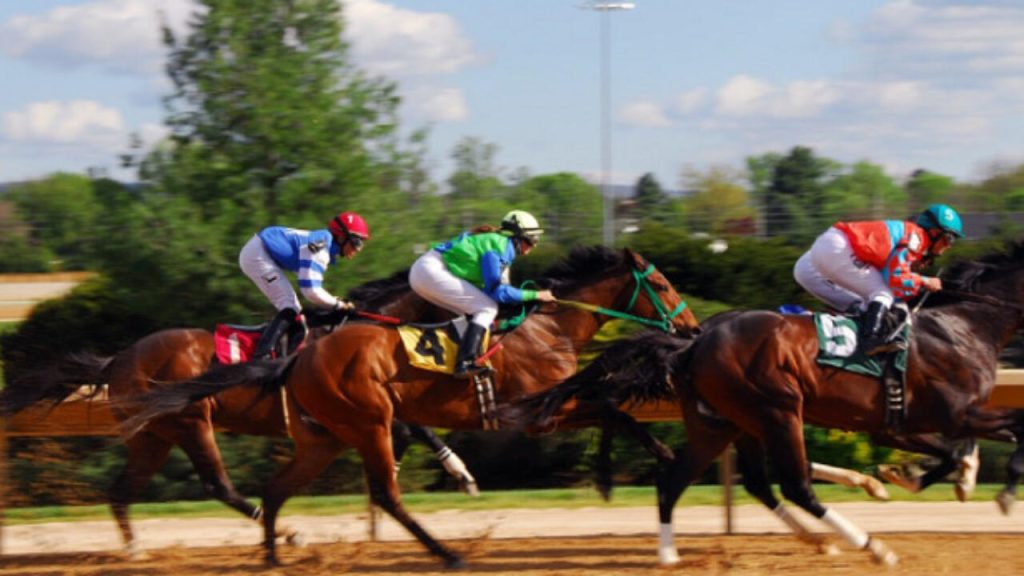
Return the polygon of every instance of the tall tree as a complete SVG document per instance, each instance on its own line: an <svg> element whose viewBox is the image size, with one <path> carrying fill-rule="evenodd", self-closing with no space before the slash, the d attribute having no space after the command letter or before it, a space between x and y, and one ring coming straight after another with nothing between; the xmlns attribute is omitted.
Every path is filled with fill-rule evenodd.
<svg viewBox="0 0 1024 576"><path fill-rule="evenodd" d="M912 208L922 208L933 203L945 201L953 189L955 181L951 177L935 173L922 169L914 170L905 187L909 202Z"/></svg>
<svg viewBox="0 0 1024 576"><path fill-rule="evenodd" d="M703 172L692 169L684 171L682 181L684 188L692 192L683 201L690 231L720 234L747 227L748 222L752 223L755 213L746 190L742 184L742 175L736 171L724 166L714 166Z"/></svg>
<svg viewBox="0 0 1024 576"><path fill-rule="evenodd" d="M878 165L865 161L861 161L826 182L821 213L824 227L833 221L841 219L872 219L905 218L910 212L907 203L906 192Z"/></svg>
<svg viewBox="0 0 1024 576"><path fill-rule="evenodd" d="M634 188L635 214L636 218L660 221L667 221L669 214L670 197L664 192L656 177L651 173L645 173L637 182Z"/></svg>
<svg viewBox="0 0 1024 576"><path fill-rule="evenodd" d="M374 228L385 220L416 223L406 192L412 187L423 191L422 172L416 169L416 152L405 151L397 135L397 97L392 82L367 76L353 65L343 35L342 8L337 0L282 2L275 0L203 0L181 38L165 27L164 36L169 53L167 69L174 90L165 100L170 139L139 162L140 178L147 183L138 202L119 216L129 230L141 235L130 254L109 254L108 266L118 286L131 286L133 298L167 323L182 324L182 313L198 318L238 318L247 310L267 307L237 269L237 249L260 227L276 223L309 228L322 227L333 214L345 208L362 212ZM409 247L420 232L402 228L394 235L376 233L366 252L382 254L346 263L346 273L325 279L336 292L365 278L392 272L401 253L404 266L413 257ZM170 293L190 298L188 310L173 310L166 306Z"/></svg>
<svg viewBox="0 0 1024 576"><path fill-rule="evenodd" d="M801 241L813 236L814 232L828 219L822 217L819 211L823 201L823 193L826 176L837 168L836 162L816 157L812 149L806 147L796 146L775 165L765 204L766 231L770 235L783 235Z"/></svg>

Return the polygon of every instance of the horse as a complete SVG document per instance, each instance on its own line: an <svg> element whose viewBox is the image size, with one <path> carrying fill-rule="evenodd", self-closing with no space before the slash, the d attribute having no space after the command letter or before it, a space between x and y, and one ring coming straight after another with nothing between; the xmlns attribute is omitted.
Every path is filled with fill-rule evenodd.
<svg viewBox="0 0 1024 576"><path fill-rule="evenodd" d="M310 430L301 419L292 418L291 433L296 445L293 458L271 478L263 495L266 562L278 565L274 536L277 513L289 497L317 476L342 449L354 447L362 458L372 501L393 517L449 568L463 565L461 557L433 538L404 508L393 473L394 461L390 437L392 419L451 429L478 429L482 427L474 382L411 366L396 329L375 324L350 323L302 350L289 361L265 361L236 366L219 367L184 385L155 389L139 399L145 407L135 422L126 422L126 433L152 418L174 412L198 398L236 388L260 388L272 394L285 394L291 407L319 423L321 430ZM496 400L502 402L552 386L575 372L578 353L609 317L600 310L617 311L688 334L698 330L698 322L663 274L634 251L593 246L574 248L568 258L548 269L537 283L553 290L562 303L542 304L515 329L499 337L487 353L493 370L490 375ZM593 414L580 416L577 423L586 424Z"/></svg>
<svg viewBox="0 0 1024 576"><path fill-rule="evenodd" d="M204 400L179 413L153 422L126 441L127 453L125 465L107 493L127 554L140 557L128 510L148 481L162 467L174 445L181 447L191 461L207 494L257 522L262 518L262 508L253 505L236 491L225 469L213 431L221 430L251 435L281 437L288 435L287 417L281 395L261 395L251 390L237 389ZM70 354L49 365L17 376L0 394L0 412L9 416L36 404L56 404L89 385L94 395L100 393L105 382L115 418L120 422L133 415L126 400L149 389L151 378L170 383L195 377L209 368L214 359L214 335L205 329L177 328L149 334L113 356L104 357L86 353ZM370 310L407 319L434 321L450 318L450 314L416 296L407 286L407 271L401 271L388 278L372 281L353 289L349 295L361 310ZM459 457L429 429L398 423L395 449L397 462L413 438L428 444L446 469L470 495L477 492L475 480ZM318 315L308 315L312 340L328 332L316 327ZM281 532L289 542L298 542L297 532L283 528Z"/></svg>
<svg viewBox="0 0 1024 576"><path fill-rule="evenodd" d="M880 385L872 378L816 364L818 339L812 318L757 311L731 311L705 322L700 336L690 341L653 336L621 354L621 368L601 388L615 390L616 401L661 393L656 390L668 382L680 404L688 440L658 479L659 559L665 565L680 561L673 541L672 512L684 490L732 441L742 443L740 464L745 486L770 507L775 500L765 469L765 457L770 457L776 468L784 496L831 527L853 546L868 550L876 561L892 565L899 559L890 548L817 500L812 488L803 438L803 422L825 427L864 431L882 438L890 434L885 423L885 397ZM936 293L916 317L906 373L906 418L901 432L916 442L940 435L952 439L976 437L1005 441L1024 437L1024 414L1021 410L992 408L985 406L994 386L998 353L1024 325L1024 247L1019 243L1006 252L956 264L943 279L946 290ZM659 354L661 370L650 371L650 365L629 353ZM794 520L781 506L777 512L784 521Z"/></svg>

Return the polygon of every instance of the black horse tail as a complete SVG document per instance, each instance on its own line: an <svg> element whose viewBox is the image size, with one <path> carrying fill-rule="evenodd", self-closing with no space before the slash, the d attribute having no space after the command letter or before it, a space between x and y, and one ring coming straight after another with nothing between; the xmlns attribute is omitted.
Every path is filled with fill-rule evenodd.
<svg viewBox="0 0 1024 576"><path fill-rule="evenodd" d="M636 404L655 400L676 398L670 378L680 357L688 350L693 341L659 331L649 331L612 345L583 370L549 390L530 395L503 407L500 413L501 420L510 426L522 428L546 428L563 405L573 399L586 403L593 402L616 406Z"/></svg>
<svg viewBox="0 0 1024 576"><path fill-rule="evenodd" d="M84 352L80 352L67 355L43 368L26 371L15 377L0 393L0 416L9 417L37 404L46 404L53 407L77 392L81 393L84 398L92 398L101 392L109 377L110 369L115 357L104 357Z"/></svg>
<svg viewBox="0 0 1024 576"><path fill-rule="evenodd" d="M208 371L192 379L174 382L150 381L154 386L149 391L116 400L116 407L135 413L121 423L121 434L126 439L133 436L150 421L162 416L179 412L191 404L229 389L239 387L260 388L263 394L275 393L284 384L297 356L293 355L281 359L265 360L255 360L238 364L224 365L215 362Z"/></svg>

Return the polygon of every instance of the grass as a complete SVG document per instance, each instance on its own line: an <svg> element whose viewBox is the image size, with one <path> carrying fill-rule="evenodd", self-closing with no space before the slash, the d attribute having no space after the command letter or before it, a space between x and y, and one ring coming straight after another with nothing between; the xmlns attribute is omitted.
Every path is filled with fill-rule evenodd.
<svg viewBox="0 0 1024 576"><path fill-rule="evenodd" d="M585 488L483 492L477 499L457 493L412 493L403 495L403 502L413 513L455 509L463 510L531 508L636 507L656 505L653 487L622 487L616 489L611 503L604 503L593 488ZM7 524L101 520L112 518L106 505L84 506L56 506L7 509L4 516ZM132 517L136 520L147 518L171 518L238 517L236 513L217 501L183 501L166 503L143 503L132 506ZM338 496L296 497L290 500L282 513L297 515L328 515L362 513L368 508L365 495L342 495ZM919 495L912 495L896 487L888 486L892 498L897 501L942 502L954 500L951 484L939 484ZM871 501L861 490L831 485L815 485L815 492L824 503ZM699 505L714 506L721 505L723 501L721 486L703 485L689 488L680 505L691 506ZM971 501L992 501L1002 486L990 484L979 486ZM757 503L740 488L734 490L734 502L739 505Z"/></svg>

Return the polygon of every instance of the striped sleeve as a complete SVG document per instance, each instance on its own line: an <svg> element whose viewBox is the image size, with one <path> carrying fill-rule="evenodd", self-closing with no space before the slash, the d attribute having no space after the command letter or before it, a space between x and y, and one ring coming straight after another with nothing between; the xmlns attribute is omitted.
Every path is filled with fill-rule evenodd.
<svg viewBox="0 0 1024 576"><path fill-rule="evenodd" d="M303 296L315 305L331 309L337 305L339 299L328 292L322 287L324 274L330 262L330 251L324 247L314 252L308 245L303 245L300 249L299 257L298 284Z"/></svg>

